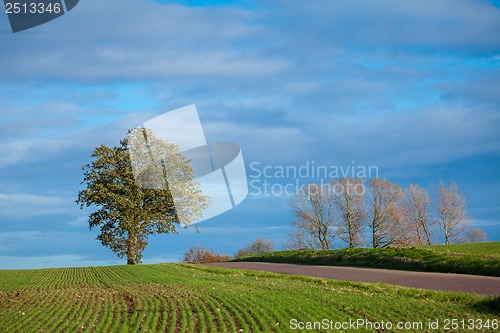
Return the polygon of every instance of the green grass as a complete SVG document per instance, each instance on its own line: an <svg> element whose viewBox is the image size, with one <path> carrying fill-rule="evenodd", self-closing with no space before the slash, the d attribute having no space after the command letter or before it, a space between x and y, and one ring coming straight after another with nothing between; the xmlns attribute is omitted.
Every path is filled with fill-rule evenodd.
<svg viewBox="0 0 500 333"><path fill-rule="evenodd" d="M481 275L500 276L500 242L448 245L376 249L345 249L321 251L306 250L302 251L288 251L270 252L257 255L237 258L232 261L251 261L281 263L289 263L315 265L350 266L381 268L405 270L424 271Z"/></svg>
<svg viewBox="0 0 500 333"><path fill-rule="evenodd" d="M500 257L500 242L486 242L484 243L470 243L464 244L442 245L424 246L418 247L423 249L427 248L431 249L437 252L444 252L464 254L474 255L486 257L493 256Z"/></svg>
<svg viewBox="0 0 500 333"><path fill-rule="evenodd" d="M0 332L9 332L273 332L290 331L289 323L292 318L302 321L319 321L325 318L337 323L362 318L370 321L421 322L425 325L431 320L450 318L473 319L494 324L500 310L500 297L421 290L377 284L356 283L242 270L234 270L192 265L161 264L151 265L74 268L10 271L0 271ZM368 331L360 326L359 331Z"/></svg>

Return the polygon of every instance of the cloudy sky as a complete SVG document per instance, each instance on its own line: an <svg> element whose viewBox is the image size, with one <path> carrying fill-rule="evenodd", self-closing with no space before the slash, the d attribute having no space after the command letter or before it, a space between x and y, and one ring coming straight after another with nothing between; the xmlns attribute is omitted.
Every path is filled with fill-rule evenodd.
<svg viewBox="0 0 500 333"><path fill-rule="evenodd" d="M500 10L500 1L472 0L277 1L220 1L84 0L68 14L44 25L13 35L6 14L0 13L0 243L0 268L24 268L91 265L125 263L94 239L98 232L89 230L86 220L89 211L81 211L75 201L83 175L80 167L89 162L93 148L100 144L116 145L129 129L159 114L196 103L208 141L230 141L241 145L250 181L266 166L300 166L311 163L328 166L377 166L380 176L405 186L413 182L430 189L433 182L454 180L465 194L473 225L483 228L492 240L500 241ZM192 244L199 244L230 254L257 237L270 238L278 248L284 245L292 216L285 195L258 195L254 187L245 201L235 209L199 224L199 234L191 228L178 234L152 237L143 262L177 261ZM296 181L291 178L267 180L272 185Z"/></svg>

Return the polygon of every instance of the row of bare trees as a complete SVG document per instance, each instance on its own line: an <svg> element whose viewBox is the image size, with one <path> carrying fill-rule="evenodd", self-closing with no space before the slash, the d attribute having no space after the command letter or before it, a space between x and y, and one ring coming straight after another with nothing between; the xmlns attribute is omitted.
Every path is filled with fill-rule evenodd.
<svg viewBox="0 0 500 333"><path fill-rule="evenodd" d="M466 209L465 197L453 181L448 186L442 181L433 187L430 195L425 189L415 184L411 184L405 190L397 184L377 178L364 182L359 178L354 179L347 177L340 179L336 179L327 185L309 184L301 188L295 196L291 198L289 203L295 215L292 225L293 229L289 236L288 248L297 249L329 249L333 247L333 242L337 238L346 243L351 247L357 247L369 244L374 248L396 246L427 245L443 241L447 244L465 242L467 237L472 241L486 241L486 235L480 230L470 227L469 219ZM368 234L370 239L366 241Z"/></svg>

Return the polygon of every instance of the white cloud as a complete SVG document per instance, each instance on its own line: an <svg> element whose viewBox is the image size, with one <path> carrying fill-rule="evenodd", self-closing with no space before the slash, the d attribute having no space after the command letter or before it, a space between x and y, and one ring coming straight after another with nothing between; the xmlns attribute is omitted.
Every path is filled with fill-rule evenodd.
<svg viewBox="0 0 500 333"><path fill-rule="evenodd" d="M268 161L295 161L301 154L298 152L304 152L304 149L310 141L305 132L301 129L297 127L287 126L277 126L273 124L261 124L261 126L219 121L221 122L208 122L204 124L204 128L208 141L228 141L238 143L242 148L242 152L247 164L253 160Z"/></svg>
<svg viewBox="0 0 500 333"><path fill-rule="evenodd" d="M86 248L86 255L100 249L98 242L95 241L95 233L87 231L75 231L71 232L67 231L5 231L0 233L0 254L5 255L14 255L23 256L27 253L41 255L50 255L64 253L75 253L81 248ZM59 226L55 225L56 229Z"/></svg>
<svg viewBox="0 0 500 333"><path fill-rule="evenodd" d="M369 165L378 165L388 168L418 168L435 165L474 155L499 151L500 145L497 130L500 125L500 116L497 111L480 109L447 103L440 105L398 113L393 112L366 114L347 116L326 110L313 116L303 114L297 115L298 125L282 126L262 124L262 126L229 122L209 122L203 125L209 141L231 141L240 144L247 163L258 161L265 163L302 163L306 160L326 161L330 164L351 163L352 160Z"/></svg>
<svg viewBox="0 0 500 333"><path fill-rule="evenodd" d="M37 56L24 52L23 46L15 48L22 43L13 43L6 66L0 65L1 72L18 78L24 76L31 77L48 76L61 78L82 80L119 79L125 78L134 79L147 77L161 80L182 75L192 76L241 77L258 77L283 71L288 66L287 61L279 57L263 56L244 50L246 42L262 36L259 25L244 23L248 20L252 20L253 15L244 10L233 8L195 8L176 6L165 6L146 1L141 2L126 0L90 0L81 3L73 12L58 20L42 26L39 30L60 30L57 40L40 35L32 36L26 33L22 37L23 41L32 44L31 49L37 49ZM4 41L10 43L10 38L4 36ZM14 61L17 65L14 69L10 67Z"/></svg>
<svg viewBox="0 0 500 333"><path fill-rule="evenodd" d="M500 139L497 134L497 129L500 124L500 114L494 111L482 111L477 109L443 105L445 106L435 107L396 114L390 113L359 116L351 119L332 117L330 121L312 120L314 126L310 126L318 135L318 153L327 146L331 147L329 151L331 158L338 160L349 160L364 161L372 164L394 167L418 167L435 165L457 159L479 154L496 152L500 150Z"/></svg>
<svg viewBox="0 0 500 333"><path fill-rule="evenodd" d="M500 226L500 220L484 219L472 219L471 224L475 227L497 226Z"/></svg>
<svg viewBox="0 0 500 333"><path fill-rule="evenodd" d="M397 48L409 54L416 53L410 48L419 47L439 53L448 50L477 53L499 50L500 36L494 32L500 30L500 10L480 1L439 0L429 4L417 0L397 2L387 0L367 1L317 1L301 2L277 1L271 6L264 2L253 11L227 7L207 8L157 4L149 1L121 0L87 0L62 18L40 27L35 30L58 32L57 38L52 34L18 34L14 36L3 34L0 38L1 45L9 45L9 53L0 54L0 68L4 79L19 78L49 77L87 81L118 79L150 79L172 82L194 77L209 77L254 82L284 74L290 79L308 69L321 70L322 66L331 67L332 61L351 49L362 48L364 57L369 58L373 50ZM27 44L36 52L36 57L23 46Z"/></svg>
<svg viewBox="0 0 500 333"><path fill-rule="evenodd" d="M67 223L69 226L78 227L87 227L88 225L88 217L86 216L80 216L76 218L72 220L71 220Z"/></svg>
<svg viewBox="0 0 500 333"><path fill-rule="evenodd" d="M66 104L67 108L63 111L59 108L53 108L54 103L48 102L23 107L21 114L17 114L18 109L12 109L13 116L9 118L0 126L2 143L0 141L0 168L12 168L36 163L46 165L50 163L57 164L53 161L58 159L61 164L76 163L75 168L79 169L90 157L90 152L97 146L103 143L110 145L117 145L126 134L127 130L136 127L152 114L147 108L142 112L126 112L122 114L115 110L103 109L98 106L91 108L80 107L74 103ZM58 92L51 92L50 98L58 98ZM3 104L0 98L0 108L7 109L8 105ZM64 115L58 115L59 111Z"/></svg>
<svg viewBox="0 0 500 333"><path fill-rule="evenodd" d="M0 143L0 155L3 157L0 161L0 167L4 167L24 160L25 161L29 159L30 155L30 150L37 144L33 141L15 141L17 142Z"/></svg>
<svg viewBox="0 0 500 333"><path fill-rule="evenodd" d="M65 197L53 196L47 196L28 194L10 194L0 193L0 217L5 217L13 219L22 219L52 215L71 214L75 212L75 206L74 201Z"/></svg>
<svg viewBox="0 0 500 333"><path fill-rule="evenodd" d="M295 41L309 47L314 40L306 37L321 35L334 45L347 45L378 49L386 47L395 47L399 49L406 47L424 47L428 51L436 50L451 49L468 52L497 49L500 39L494 32L500 28L500 10L482 1L467 0L458 2L454 0L441 0L430 3L417 0L399 1L386 0L362 1L343 0L339 1L319 1L297 2L280 1L281 9L290 18L287 22L290 30L299 33L294 35Z"/></svg>

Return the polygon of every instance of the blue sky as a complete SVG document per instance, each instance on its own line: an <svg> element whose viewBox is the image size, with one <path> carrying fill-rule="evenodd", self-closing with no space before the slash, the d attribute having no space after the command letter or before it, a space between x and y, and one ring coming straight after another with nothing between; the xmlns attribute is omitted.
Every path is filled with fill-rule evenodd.
<svg viewBox="0 0 500 333"><path fill-rule="evenodd" d="M182 1L86 0L57 20L21 33L11 34L6 15L0 14L0 268L24 268L95 265L125 263L94 239L97 233L88 229L86 215L74 202L82 179L81 166L89 162L92 149L99 144L115 145L132 128L156 115L190 104L196 104L208 141L231 141L241 146L248 169L252 161L271 166L302 165L310 160L320 165L377 165L380 176L405 185L413 181L427 188L440 180L454 180L465 193L473 224L485 230L492 240L500 240L500 90L500 12L498 2L474 0L406 1L379 0L369 1ZM284 244L292 217L285 196L250 196L234 210L199 224L200 233L185 229L178 235L154 236L144 254L144 262L178 261L191 245L200 244L230 254L257 237L269 238L278 248ZM275 179L276 184L294 180Z"/></svg>

